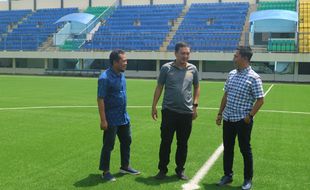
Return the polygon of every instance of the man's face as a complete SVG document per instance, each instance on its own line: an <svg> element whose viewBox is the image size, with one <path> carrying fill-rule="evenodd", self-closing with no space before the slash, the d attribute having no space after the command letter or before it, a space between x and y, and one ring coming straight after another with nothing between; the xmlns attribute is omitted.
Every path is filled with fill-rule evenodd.
<svg viewBox="0 0 310 190"><path fill-rule="evenodd" d="M115 68L120 72L124 72L126 69L127 65L127 61L126 54L120 54L120 58L117 62L113 63L115 64Z"/></svg>
<svg viewBox="0 0 310 190"><path fill-rule="evenodd" d="M183 63L183 64L188 62L190 53L190 48L188 47L184 47L180 48L178 52L175 52L176 60L181 63Z"/></svg>
<svg viewBox="0 0 310 190"><path fill-rule="evenodd" d="M243 58L241 56L239 52L239 51L238 49L234 55L233 61L234 63L234 65L237 69L239 67L240 63L241 63Z"/></svg>

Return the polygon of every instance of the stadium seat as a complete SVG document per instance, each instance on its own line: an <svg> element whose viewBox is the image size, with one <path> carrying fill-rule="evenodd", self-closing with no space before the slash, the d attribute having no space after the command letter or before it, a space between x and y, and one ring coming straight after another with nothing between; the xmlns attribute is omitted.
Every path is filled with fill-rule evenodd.
<svg viewBox="0 0 310 190"><path fill-rule="evenodd" d="M89 49L94 48L97 50L110 50L116 48L122 48L126 50L154 51L158 50L165 39L171 28L170 22L178 18L184 6L180 4L171 4L167 5L150 5L128 6L121 6L116 9L111 16L111 17L106 20L105 25L101 26L97 32L96 32L92 41L84 44L83 49Z"/></svg>
<svg viewBox="0 0 310 190"><path fill-rule="evenodd" d="M168 46L168 50L173 50L176 43L180 41L184 41L188 43L191 47L193 51L234 51L238 45L241 35L245 21L249 6L248 3L195 3L191 5L189 10L179 28L176 34L173 38L171 42Z"/></svg>

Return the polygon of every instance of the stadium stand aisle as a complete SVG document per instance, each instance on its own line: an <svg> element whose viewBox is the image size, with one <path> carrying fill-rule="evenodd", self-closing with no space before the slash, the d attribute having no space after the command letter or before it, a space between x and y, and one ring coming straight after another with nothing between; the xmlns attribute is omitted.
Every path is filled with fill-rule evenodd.
<svg viewBox="0 0 310 190"><path fill-rule="evenodd" d="M190 44L193 51L233 51L238 46L245 21L246 17L249 7L249 3L200 3L198 4L192 4L188 12L180 26L176 34L168 46L168 50L173 50L175 44L179 41L184 41Z"/></svg>
<svg viewBox="0 0 310 190"><path fill-rule="evenodd" d="M48 9L41 9L36 11L20 24L10 33L2 39L1 46L6 50L14 50L12 51L21 50L37 50L40 45L50 36L58 30L62 25L62 23L54 24L58 19L65 15L78 12L78 8L52 8Z"/></svg>
<svg viewBox="0 0 310 190"><path fill-rule="evenodd" d="M299 9L299 52L302 53L309 53L310 51L310 1L306 0L300 0Z"/></svg>
<svg viewBox="0 0 310 190"><path fill-rule="evenodd" d="M184 6L180 4L167 4L165 5L149 5L127 6L118 7L114 12L99 29L95 34L93 40L83 45L84 49L106 50L110 50L116 48L121 48L125 50L135 50L158 51L166 36L171 29L172 24L179 16Z"/></svg>

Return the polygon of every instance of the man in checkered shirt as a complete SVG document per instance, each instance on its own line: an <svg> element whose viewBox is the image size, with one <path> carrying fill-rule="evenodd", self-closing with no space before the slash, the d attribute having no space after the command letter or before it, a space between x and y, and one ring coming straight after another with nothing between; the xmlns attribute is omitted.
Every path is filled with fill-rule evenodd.
<svg viewBox="0 0 310 190"><path fill-rule="evenodd" d="M264 95L261 78L250 66L250 61L253 54L250 47L242 47L242 46L237 49L233 59L236 69L230 72L224 87L224 94L221 103L218 115L217 114L216 124L220 126L223 119L223 133L224 155L223 159L224 175L218 183L219 187L225 185L233 181L233 173L232 169L233 163L235 138L238 136L239 147L243 157L244 163L244 182L241 189L251 189L252 185L253 169L253 160L250 141L251 139L251 132L253 124L253 118L263 104L264 102Z"/></svg>

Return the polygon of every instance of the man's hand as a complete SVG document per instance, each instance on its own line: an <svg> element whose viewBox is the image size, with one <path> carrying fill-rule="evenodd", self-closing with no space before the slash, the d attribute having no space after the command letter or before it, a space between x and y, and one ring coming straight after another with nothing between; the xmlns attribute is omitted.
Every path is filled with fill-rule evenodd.
<svg viewBox="0 0 310 190"><path fill-rule="evenodd" d="M250 124L250 123L252 119L248 114L244 119L244 121L246 124Z"/></svg>
<svg viewBox="0 0 310 190"><path fill-rule="evenodd" d="M108 129L108 124L106 120L102 121L101 121L100 125L100 129L105 131L106 130Z"/></svg>
<svg viewBox="0 0 310 190"><path fill-rule="evenodd" d="M194 107L193 110L192 120L194 120L198 117L197 108L198 107Z"/></svg>
<svg viewBox="0 0 310 190"><path fill-rule="evenodd" d="M152 113L151 113L153 120L155 120L156 121L158 117L157 110L157 108L156 107L152 107Z"/></svg>
<svg viewBox="0 0 310 190"><path fill-rule="evenodd" d="M220 114L218 114L216 120L216 124L219 126L221 126L222 119L222 115Z"/></svg>

